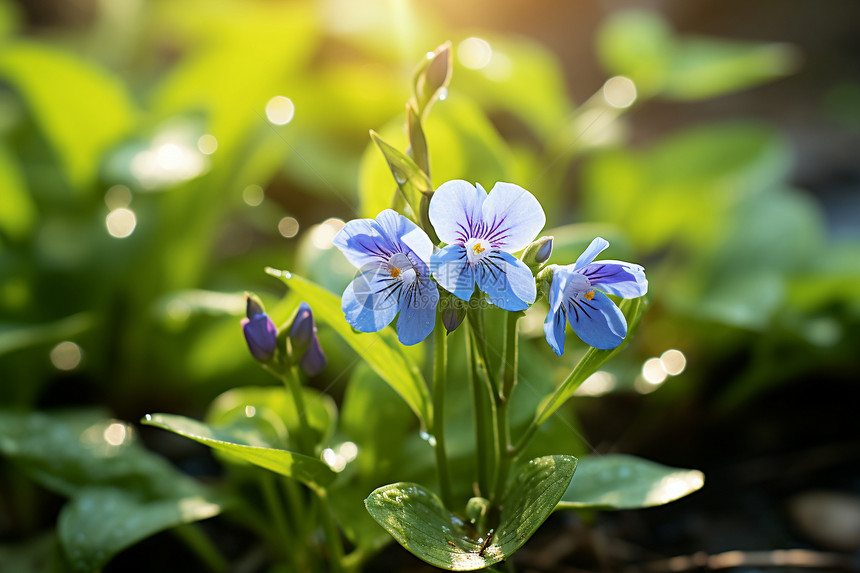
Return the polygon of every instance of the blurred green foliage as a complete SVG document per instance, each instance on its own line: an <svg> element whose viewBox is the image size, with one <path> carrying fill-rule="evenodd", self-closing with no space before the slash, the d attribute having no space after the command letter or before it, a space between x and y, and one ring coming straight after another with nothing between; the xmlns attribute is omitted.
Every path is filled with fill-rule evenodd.
<svg viewBox="0 0 860 573"><path fill-rule="evenodd" d="M135 443L116 458L86 448L85 435L116 414L133 422L149 410L198 416L225 390L271 383L248 356L238 324L244 289L260 292L278 325L290 316L302 297L332 298L311 284L284 296L283 284L262 272L266 265L290 269L338 294L351 278L351 268L329 245L338 219L373 216L391 204L396 188L384 156L366 134L371 128L397 149L407 149L404 111L414 62L445 39L454 42L454 75L447 93L424 122L434 185L450 179L518 182L541 198L556 242L551 263L569 264L597 233L613 241L612 258L645 261L653 295L640 335L610 368L618 384L606 391L633 392L643 360L675 347L688 356L684 384L666 384L655 404L664 409L698 391L715 367L746 358L722 385L715 404L728 409L797 376L846 363L856 350L860 328L860 244L830 237L817 200L791 186L792 152L777 127L742 119L694 126L640 147L630 147L627 112L653 100L692 101L753 87L792 72L799 58L789 45L679 36L656 13L616 12L597 35L596 51L608 75L632 79L636 102L620 106L608 83L586 102L571 102L558 60L540 44L485 31L477 44L460 30L448 30L427 6L411 2L399 11L384 3L238 1L98 2L93 21L83 29L33 31L25 27L15 3L0 0L0 417L3 493L29 491L10 500L20 539L52 526L38 514L40 491L21 484L33 481L72 500L59 514L59 535L68 556L83 555L83 569L97 566L147 534L219 512L222 503ZM330 364L313 384L337 397L341 413L321 422L320 443L354 442L362 454L340 474L330 495L337 519L354 546L370 554L389 539L356 502L391 478L433 483L431 449L411 431L429 417L420 353L396 347L390 332L382 332L367 366L356 364L368 341L325 315L320 334ZM571 345L565 359L547 364L540 304L527 316L523 330L535 342L522 347L515 426L526 427L543 397L561 382L584 349ZM449 446L456 470L470 476L474 462L466 388L449 391ZM529 456L584 453L571 410L564 408L548 421ZM107 540L106 523L80 508L109 503L146 521L133 536ZM290 98L296 113L286 124L271 119L270 101L278 95ZM233 423L224 393L211 408L208 423L229 427ZM268 415L267 440L276 439L290 414L278 410ZM110 414L46 414L59 406L102 407ZM105 543L97 555L69 532L80 530ZM43 551L46 544L33 542L21 551ZM452 353L453 368L466 359Z"/></svg>

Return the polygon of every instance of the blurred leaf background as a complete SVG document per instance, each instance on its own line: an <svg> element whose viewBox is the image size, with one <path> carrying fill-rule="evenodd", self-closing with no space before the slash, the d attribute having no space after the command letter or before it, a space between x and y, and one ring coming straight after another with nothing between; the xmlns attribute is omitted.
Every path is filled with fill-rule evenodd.
<svg viewBox="0 0 860 573"><path fill-rule="evenodd" d="M307 1L96 0L0 2L0 403L7 429L25 424L15 416L82 407L132 423L148 412L163 411L201 418L217 395L233 387L271 384L247 354L239 326L245 289L261 294L277 323L286 319L298 302L263 267L288 268L339 294L353 272L330 242L345 220L373 215L390 205L396 189L384 159L367 135L370 128L405 150L404 107L416 62L444 41L454 42L453 83L425 122L433 180L514 181L539 196L556 240L552 263L568 264L597 233L611 241L611 258L643 262L651 285L650 308L630 348L581 388L578 399L549 425L545 444L565 443L564 452L538 445L535 454L624 452L713 473L716 487L681 509L647 515L676 523L673 533L639 535L638 543L668 550L732 550L735 537L719 528L755 506L782 525L790 498L814 487L860 492L860 437L855 419L860 338L860 115L856 5L833 2L784 6L779 3L651 2L652 10L622 8L622 3L511 2ZM406 404L391 393L386 423L367 417L368 405L389 390L328 327L319 331L330 365L311 383L343 404L341 433L366 449L364 481L350 486L367 493L382 479L387 428L417 429ZM0 555L23 560L53 527L62 498L79 490L28 477L41 454L21 456L23 437L11 432L2 444ZM563 359L551 361L540 330L545 308L537 305L523 322L530 343L522 350L519 424L526 425L540 396L562 380L584 349L572 340ZM213 462L191 446L141 430L145 442L195 476L216 474ZM450 391L451 452L469 472L468 416L464 391ZM429 470L430 459L417 438L403 471L402 480ZM809 535L799 520L784 533L759 538L762 548L778 547ZM728 497L733 511L710 530L694 520ZM153 492L121 503L175 503L178 493ZM799 460L785 476L773 469L791 454ZM776 489L764 502L749 492L765 483ZM338 517L345 529L365 518L342 511ZM353 543L379 544L357 525ZM52 424L28 417L36 435ZM741 468L758 460L752 475Z"/></svg>

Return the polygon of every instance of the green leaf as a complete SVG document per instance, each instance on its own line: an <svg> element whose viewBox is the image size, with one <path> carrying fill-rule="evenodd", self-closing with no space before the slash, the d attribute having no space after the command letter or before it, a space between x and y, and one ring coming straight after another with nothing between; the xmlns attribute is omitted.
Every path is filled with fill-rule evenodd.
<svg viewBox="0 0 860 573"><path fill-rule="evenodd" d="M103 153L123 137L133 125L136 113L131 100L123 85L113 76L89 62L78 58L67 51L62 51L39 44L19 42L5 45L0 53L0 77L11 84L21 95L37 123L60 158L72 186L79 188L87 186L95 180Z"/></svg>
<svg viewBox="0 0 860 573"><path fill-rule="evenodd" d="M4 147L0 147L0 203L3 207L0 211L0 239L3 233L13 239L22 239L27 236L36 220L37 214L35 205L28 191L24 177L17 163Z"/></svg>
<svg viewBox="0 0 860 573"><path fill-rule="evenodd" d="M324 463L318 459L286 450L248 445L240 442L227 432L212 428L198 421L181 416L165 414L152 414L145 417L142 423L164 429L191 439L212 448L235 456L245 461L285 476L294 478L310 486L325 486L332 482L337 475Z"/></svg>
<svg viewBox="0 0 860 573"><path fill-rule="evenodd" d="M0 453L20 464L37 482L54 491L71 497L84 488L100 485L126 488L151 498L200 495L203 490L198 483L181 473L164 459L143 448L137 441L132 427L121 421L107 418L103 413L95 411L73 411L47 414L42 412L24 413L0 410Z"/></svg>
<svg viewBox="0 0 860 573"><path fill-rule="evenodd" d="M571 482L558 506L561 509L584 508L629 509L650 507L665 504L685 496L701 488L704 483L704 474L697 470L673 468L633 456L620 454L609 454L600 456L589 456L581 459L575 479Z"/></svg>
<svg viewBox="0 0 860 573"><path fill-rule="evenodd" d="M717 96L751 87L789 75L797 68L798 50L791 45L779 43L768 43L746 42L707 38L688 38L679 42L673 58L671 70L662 94L663 97L681 100L698 100Z"/></svg>
<svg viewBox="0 0 860 573"><path fill-rule="evenodd" d="M288 436L300 431L299 417L292 399L284 387L269 386L267 387L241 387L230 390L220 395L212 402L205 418L206 424L222 428L229 428L230 433L241 438L243 442L253 445L274 448L288 448ZM332 435L337 419L337 411L333 398L310 388L303 388L305 411L314 444L325 444Z"/></svg>
<svg viewBox="0 0 860 573"><path fill-rule="evenodd" d="M44 344L74 337L89 329L93 323L92 315L80 313L46 324L18 324L0 323L0 355L37 345Z"/></svg>
<svg viewBox="0 0 860 573"><path fill-rule="evenodd" d="M418 557L435 566L450 570L463 571L481 569L508 558L531 536L552 512L566 489L576 469L577 461L573 456L557 456L538 458L529 462L518 476L504 501L498 526L491 535L487 532L477 532L466 526L462 520L446 509L434 493L415 483L397 483L381 487L371 493L365 501L367 509L377 522L383 527L404 547Z"/></svg>
<svg viewBox="0 0 860 573"><path fill-rule="evenodd" d="M62 509L58 518L58 534L74 571L89 572L98 570L120 551L157 532L179 525L213 517L221 512L221 505L201 496L180 497L153 501L142 500L131 491L113 488L91 488L82 491Z"/></svg>
<svg viewBox="0 0 860 573"><path fill-rule="evenodd" d="M563 382L538 410L538 414L535 423L541 425L563 404L570 398L581 383L599 369L606 362L626 346L636 329L645 307L642 296L638 298L622 300L619 306L628 322L628 332L624 342L616 348L607 350L590 348Z"/></svg>
<svg viewBox="0 0 860 573"><path fill-rule="evenodd" d="M421 223L425 228L432 228L428 225L424 225L424 219L421 207L423 197L433 192L432 185L427 175L410 157L382 139L380 135L371 130L369 134L384 156L397 185L416 219L421 219Z"/></svg>
<svg viewBox="0 0 860 573"><path fill-rule="evenodd" d="M798 50L788 44L749 42L701 37L678 37L661 16L651 11L635 9L617 12L602 27L598 35L598 52L604 66L612 73L626 76L633 80L641 96L659 96L680 100L695 100L718 96L765 83L792 73L797 68Z"/></svg>
<svg viewBox="0 0 860 573"><path fill-rule="evenodd" d="M340 297L297 275L267 267L266 272L281 279L285 284L309 304L318 320L327 324L341 336L375 372L391 386L406 402L427 428L432 427L432 408L427 387L417 366L404 352L391 328L375 333L357 333L346 322L343 315Z"/></svg>

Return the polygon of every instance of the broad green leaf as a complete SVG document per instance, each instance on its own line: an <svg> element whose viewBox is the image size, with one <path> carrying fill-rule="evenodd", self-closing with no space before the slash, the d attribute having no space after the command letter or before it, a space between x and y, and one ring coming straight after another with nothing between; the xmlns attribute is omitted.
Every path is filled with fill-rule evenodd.
<svg viewBox="0 0 860 573"><path fill-rule="evenodd" d="M593 348L589 349L567 377L556 390L539 408L535 424L541 425L560 407L570 398L581 383L599 369L606 362L626 346L636 329L645 307L643 297L622 300L619 306L628 322L628 332L624 342L616 348L607 350Z"/></svg>
<svg viewBox="0 0 860 573"><path fill-rule="evenodd" d="M90 314L80 313L46 324L18 324L0 323L0 355L33 346L71 338L84 332L92 326L93 320Z"/></svg>
<svg viewBox="0 0 860 573"><path fill-rule="evenodd" d="M17 163L4 147L0 147L0 206L0 241L4 235L14 239L23 239L28 235L36 219L37 214L35 205L28 191L24 177Z"/></svg>
<svg viewBox="0 0 860 573"><path fill-rule="evenodd" d="M68 51L63 51L40 44L19 42L5 45L0 53L0 78L8 82L21 94L33 117L58 155L73 187L86 187L95 180L103 153L123 137L133 125L136 113L131 99L118 79L91 63L78 58Z"/></svg>
<svg viewBox="0 0 860 573"><path fill-rule="evenodd" d="M746 42L707 38L687 38L679 42L671 63L671 70L662 94L663 97L681 100L695 100L713 97L765 83L789 75L797 68L798 50L789 44Z"/></svg>
<svg viewBox="0 0 860 573"><path fill-rule="evenodd" d="M586 456L580 460L576 475L558 505L559 509L586 508L631 509L649 507L665 504L685 496L701 488L704 483L704 475L698 470L673 468L633 456L620 454Z"/></svg>
<svg viewBox="0 0 860 573"><path fill-rule="evenodd" d="M598 52L604 66L612 73L626 76L633 80L641 97L658 96L681 100L697 100L729 93L771 81L789 74L797 67L798 56L796 48L786 44L746 42L716 38L677 36L663 18L655 12L637 9L617 12L603 25L598 35Z"/></svg>
<svg viewBox="0 0 860 573"><path fill-rule="evenodd" d="M389 328L376 333L359 333L353 330L344 319L339 297L301 277L285 271L268 268L266 272L280 279L313 309L315 318L331 327L353 348L364 361L402 397L419 418L425 427L432 427L432 408L427 387L417 366L407 357L393 332Z"/></svg>
<svg viewBox="0 0 860 573"><path fill-rule="evenodd" d="M325 486L332 482L337 475L319 459L285 450L244 444L226 432L211 427L198 421L181 416L165 414L152 414L145 417L142 423L161 428L186 437L212 448L235 456L245 461L285 476L294 478L312 487Z"/></svg>
<svg viewBox="0 0 860 573"><path fill-rule="evenodd" d="M213 517L221 512L222 506L218 503L200 496L177 497L172 499L142 500L132 491L113 488L90 488L82 491L63 507L58 518L58 533L70 564L75 571L89 572L98 570L120 551L158 532L175 526Z"/></svg>
<svg viewBox="0 0 860 573"><path fill-rule="evenodd" d="M515 480L504 501L498 525L491 535L487 532L476 532L444 507L436 495L418 484L410 483L397 483L382 487L372 492L365 501L367 509L377 522L383 527L404 547L418 557L435 566L450 570L461 571L481 569L508 558L531 536L552 512L568 486L578 463L575 457L558 455L538 458L529 462Z"/></svg>
<svg viewBox="0 0 860 573"><path fill-rule="evenodd" d="M287 448L289 435L300 431L299 418L292 397L284 387L269 386L265 387L241 387L230 390L220 395L212 402L204 421L209 425L219 427L229 427L231 433L236 436L238 431L247 444L275 448ZM337 421L337 411L333 398L310 388L303 388L305 411L314 444L325 444L331 436Z"/></svg>
<svg viewBox="0 0 860 573"><path fill-rule="evenodd" d="M55 413L25 413L0 410L0 453L15 461L32 476L35 481L56 492L71 497L84 488L102 485L125 488L152 499L180 496L199 496L203 490L195 481L181 473L164 459L143 448L137 441L132 427L121 421L107 418L103 413L94 411L75 411Z"/></svg>
<svg viewBox="0 0 860 573"><path fill-rule="evenodd" d="M626 76L635 83L640 97L653 95L662 89L669 74L671 58L675 48L673 33L667 22L656 13L646 10L633 9L614 12L600 27L597 34L597 52L602 64L610 73Z"/></svg>

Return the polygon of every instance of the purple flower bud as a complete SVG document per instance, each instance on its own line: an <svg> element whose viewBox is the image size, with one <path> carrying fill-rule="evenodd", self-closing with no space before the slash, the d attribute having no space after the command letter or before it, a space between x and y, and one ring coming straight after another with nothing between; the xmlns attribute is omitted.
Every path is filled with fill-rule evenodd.
<svg viewBox="0 0 860 573"><path fill-rule="evenodd" d="M540 244L539 248L535 256L535 260L538 264L542 264L548 261L551 255L553 247L553 237L546 237L547 240Z"/></svg>
<svg viewBox="0 0 860 573"><path fill-rule="evenodd" d="M314 335L310 345L307 349L299 364L302 369L310 376L314 376L323 370L326 364L326 358L320 346L316 335Z"/></svg>
<svg viewBox="0 0 860 573"><path fill-rule="evenodd" d="M465 317L466 313L464 308L460 308L451 301L449 301L449 305L442 311L442 321L444 326L449 334L457 328L461 324Z"/></svg>
<svg viewBox="0 0 860 573"><path fill-rule="evenodd" d="M544 264L548 261L551 255L553 246L553 236L544 236L530 243L523 252L521 259L534 273Z"/></svg>
<svg viewBox="0 0 860 573"><path fill-rule="evenodd" d="M309 346L313 337L315 336L316 330L311 309L306 302L302 302L299 307L291 325L289 336L294 347L303 349Z"/></svg>
<svg viewBox="0 0 860 573"><path fill-rule="evenodd" d="M310 306L306 303L302 302L292 322L289 334L293 360L298 361L300 367L310 376L317 374L326 366L326 358L318 342L317 331Z"/></svg>
<svg viewBox="0 0 860 573"><path fill-rule="evenodd" d="M274 354L277 347L277 330L274 324L267 314L263 313L256 314L249 318L244 318L241 322L245 338L249 349L254 358L261 362L268 362Z"/></svg>

